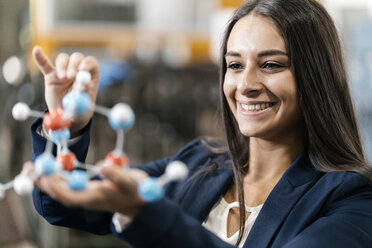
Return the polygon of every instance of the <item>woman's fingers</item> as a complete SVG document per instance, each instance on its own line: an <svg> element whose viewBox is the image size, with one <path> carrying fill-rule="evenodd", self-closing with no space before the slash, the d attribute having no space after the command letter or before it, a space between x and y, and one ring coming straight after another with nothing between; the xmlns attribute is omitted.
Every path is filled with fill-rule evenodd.
<svg viewBox="0 0 372 248"><path fill-rule="evenodd" d="M84 55L82 53L74 52L70 57L70 58L67 69L67 74L66 74L68 79L70 79L70 80L75 78L77 74L78 70L79 67L81 63L84 59Z"/></svg>
<svg viewBox="0 0 372 248"><path fill-rule="evenodd" d="M84 59L84 55L81 53L76 52L69 56L69 55L65 53L61 53L57 56L56 61L56 71L59 79L64 79L73 80L76 76L79 67L81 63Z"/></svg>
<svg viewBox="0 0 372 248"><path fill-rule="evenodd" d="M69 63L69 55L65 53L59 53L57 57L55 62L56 66L56 72L59 79L63 79L66 77L66 73L67 67Z"/></svg>
<svg viewBox="0 0 372 248"><path fill-rule="evenodd" d="M111 181L113 184L117 185L119 189L127 191L132 188L137 186L136 185L136 181L131 178L126 173L121 170L123 169L118 167L112 166L106 166L102 167L101 172L106 179Z"/></svg>
<svg viewBox="0 0 372 248"><path fill-rule="evenodd" d="M22 169L21 174L27 175L27 176L32 174L32 173L34 170L34 166L32 162L28 161L26 162L25 162Z"/></svg>
<svg viewBox="0 0 372 248"><path fill-rule="evenodd" d="M45 54L41 48L37 46L35 46L33 50L33 56L39 68L43 74L44 76L54 71L54 67L50 60L49 59Z"/></svg>
<svg viewBox="0 0 372 248"><path fill-rule="evenodd" d="M41 191L47 194L52 198L58 201L68 207L81 207L93 210L100 210L112 212L119 212L134 217L145 203L138 195L137 190L137 184L133 177L136 173L130 175L120 168L110 167L104 167L102 171L106 179L89 181L85 189L81 191L74 191L69 188L65 178L59 175L43 176L39 178L36 182ZM145 176L142 174L138 173L138 175ZM24 167L28 168L29 164Z"/></svg>
<svg viewBox="0 0 372 248"><path fill-rule="evenodd" d="M21 174L28 176L31 176L35 171L34 164L30 161L26 161L28 162L25 162L22 169ZM40 189L42 190L42 186L40 184L40 179L38 178L36 178L34 182L34 185Z"/></svg>
<svg viewBox="0 0 372 248"><path fill-rule="evenodd" d="M101 168L101 172L105 178L109 180L120 188L120 189L128 191L130 189L135 189L142 180L148 177L148 175L145 171L137 169L132 169L123 171L122 168L121 168L114 166L102 166Z"/></svg>
<svg viewBox="0 0 372 248"><path fill-rule="evenodd" d="M98 87L98 82L100 70L99 69L99 64L96 58L92 56L86 56L81 62L78 68L79 71L87 71L91 73L92 79L94 81L96 81L96 83L94 86Z"/></svg>
<svg viewBox="0 0 372 248"><path fill-rule="evenodd" d="M116 186L120 194L121 198L119 199L113 199L113 201L116 205L114 211L124 214L132 218L136 216L141 209L146 203L139 195L137 190L138 186L139 179L148 175L139 172L129 173L128 171L124 171L120 168L113 166L106 166L101 169L101 173L105 176L105 179L109 181L112 185Z"/></svg>
<svg viewBox="0 0 372 248"><path fill-rule="evenodd" d="M41 177L39 181L40 187L40 189L54 199L61 202L63 204L67 206L76 206L80 204L81 206L81 197L79 197L78 192L71 191L68 187L66 180L57 175L53 175L51 176ZM83 193L86 194L86 192Z"/></svg>
<svg viewBox="0 0 372 248"><path fill-rule="evenodd" d="M53 64L40 47L35 46L33 50L33 56L36 62L44 76L48 75L56 70L57 75L59 79L72 79L76 77L77 72L82 70L90 72L94 81L99 75L99 65L97 59L92 56L85 57L82 53L75 52L70 56L65 53L61 53L57 55L55 68Z"/></svg>
<svg viewBox="0 0 372 248"><path fill-rule="evenodd" d="M71 191L69 188L67 183L65 179L58 175L51 175L49 176L43 176L39 178L34 182L37 187L43 192L47 194L53 198L68 206L84 206L95 205L90 203L97 200L97 196L93 194L100 191L94 190L87 190L84 192ZM21 173L30 176L34 171L34 166L32 162L26 162L24 165ZM91 183L87 185L89 189L92 187Z"/></svg>
<svg viewBox="0 0 372 248"><path fill-rule="evenodd" d="M128 171L129 175L138 182L139 182L148 177L150 176L144 171L139 169L132 169Z"/></svg>
<svg viewBox="0 0 372 248"><path fill-rule="evenodd" d="M111 194L115 193L115 188L110 182L106 181L90 181L87 185L86 189L82 191L74 191L69 188L66 180L58 176L40 177L40 185L44 192L54 199L60 202L64 205L68 207L83 207L88 209L92 209L109 210L109 208L113 208L114 206L107 207L106 205Z"/></svg>

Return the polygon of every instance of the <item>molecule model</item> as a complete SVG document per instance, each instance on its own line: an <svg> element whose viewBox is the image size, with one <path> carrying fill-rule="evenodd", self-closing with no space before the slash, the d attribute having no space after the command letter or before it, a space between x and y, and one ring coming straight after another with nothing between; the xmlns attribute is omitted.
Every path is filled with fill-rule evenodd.
<svg viewBox="0 0 372 248"><path fill-rule="evenodd" d="M111 109L94 104L89 96L84 90L85 86L91 81L91 76L89 72L84 71L80 71L77 75L75 82L76 86L74 90L64 96L62 103L63 108L50 113L45 113L38 111L31 110L25 103L18 103L13 107L12 112L13 117L19 121L23 121L30 117L37 117L43 119L42 123L43 129L50 137L47 141L45 151L35 159L35 169L31 174L22 172L11 181L5 184L0 184L0 199L4 197L7 190L13 188L18 195L30 194L34 187L34 181L42 176L48 176L56 173L66 179L68 185L71 190L84 190L90 178L98 175L102 177L95 166L83 163L78 161L74 153L69 150L67 141L71 138L69 129L75 116L84 115L89 111L93 111L107 117L110 125L117 133L115 149L107 154L103 163L104 166L117 166L123 168L123 170L130 170L129 164L129 160L123 150L125 133L134 125L135 119L134 113L130 106L124 103L118 103ZM179 161L173 161L168 165L164 174L158 178L147 178L139 182L138 190L139 194L145 201L150 202L161 198L164 194L163 188L168 182L181 180L187 176L188 171L186 165ZM55 157L52 152L53 142L57 147L57 154Z"/></svg>

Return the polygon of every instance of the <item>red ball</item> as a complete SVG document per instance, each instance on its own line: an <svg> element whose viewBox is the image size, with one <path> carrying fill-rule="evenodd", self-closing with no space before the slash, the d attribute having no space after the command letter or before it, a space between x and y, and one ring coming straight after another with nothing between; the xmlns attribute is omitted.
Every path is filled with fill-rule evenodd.
<svg viewBox="0 0 372 248"><path fill-rule="evenodd" d="M63 165L64 170L71 171L74 169L74 166L77 160L75 154L71 152L70 152L66 154L60 154L56 156L56 161Z"/></svg>
<svg viewBox="0 0 372 248"><path fill-rule="evenodd" d="M64 119L62 116L63 116L64 110L60 108L56 111L51 113L46 113L43 119L43 125L44 127L47 131L52 130L56 130L68 128L71 126L72 121L71 119L65 120Z"/></svg>
<svg viewBox="0 0 372 248"><path fill-rule="evenodd" d="M123 154L119 156L115 155L114 152L109 152L105 158L105 163L108 165L112 165L120 167L128 167L129 165L129 160L127 156Z"/></svg>

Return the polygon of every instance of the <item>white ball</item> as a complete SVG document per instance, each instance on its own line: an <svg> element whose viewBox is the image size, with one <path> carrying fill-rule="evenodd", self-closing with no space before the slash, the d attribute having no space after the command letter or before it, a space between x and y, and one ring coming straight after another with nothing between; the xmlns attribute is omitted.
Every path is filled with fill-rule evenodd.
<svg viewBox="0 0 372 248"><path fill-rule="evenodd" d="M0 186L0 199L3 199L5 196L5 192L4 187L1 183Z"/></svg>
<svg viewBox="0 0 372 248"><path fill-rule="evenodd" d="M122 103L118 103L111 109L110 114L111 119L119 123L125 122L131 119L131 117L132 119L134 114L132 109L128 104Z"/></svg>
<svg viewBox="0 0 372 248"><path fill-rule="evenodd" d="M165 173L167 178L171 181L177 181L182 179L186 177L188 173L188 169L186 165L183 162L179 161L174 161L170 163L169 163L166 169Z"/></svg>
<svg viewBox="0 0 372 248"><path fill-rule="evenodd" d="M25 66L22 60L16 56L12 56L5 61L2 67L3 76L4 78L9 84L16 85L20 84L24 78L24 77L26 73Z"/></svg>
<svg viewBox="0 0 372 248"><path fill-rule="evenodd" d="M87 85L91 80L91 74L89 72L85 71L80 71L77 73L76 80L77 84L81 84L83 86Z"/></svg>
<svg viewBox="0 0 372 248"><path fill-rule="evenodd" d="M14 118L15 119L19 121L23 121L27 119L29 116L31 111L28 105L22 102L18 102L20 103L15 104L12 110L12 114Z"/></svg>
<svg viewBox="0 0 372 248"><path fill-rule="evenodd" d="M34 187L34 184L32 179L31 178L21 174L17 176L16 176L14 180L14 189L17 194L21 195L30 194L32 191Z"/></svg>

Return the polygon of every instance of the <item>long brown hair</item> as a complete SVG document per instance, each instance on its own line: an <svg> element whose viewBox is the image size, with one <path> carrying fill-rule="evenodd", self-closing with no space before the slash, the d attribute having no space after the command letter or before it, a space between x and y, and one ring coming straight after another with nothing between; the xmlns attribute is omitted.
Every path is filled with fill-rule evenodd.
<svg viewBox="0 0 372 248"><path fill-rule="evenodd" d="M220 65L220 92L221 96L220 105L222 111L229 151L233 163L234 177L234 182L238 191L238 196L240 204L240 226L238 244L244 232L245 214L244 202L243 177L247 172L249 167L249 157L247 147L249 137L244 137L240 132L223 92L224 79L227 67L224 57L227 47L227 42L232 29L238 20L249 14L259 15L269 18L277 27L285 42L290 62L295 78L299 103L307 131L307 150L310 161L317 170L325 172L344 171L355 171L372 180L372 168L367 162L365 158L349 89L340 41L333 21L323 6L314 0L250 0L237 10L228 24L223 41Z"/></svg>

